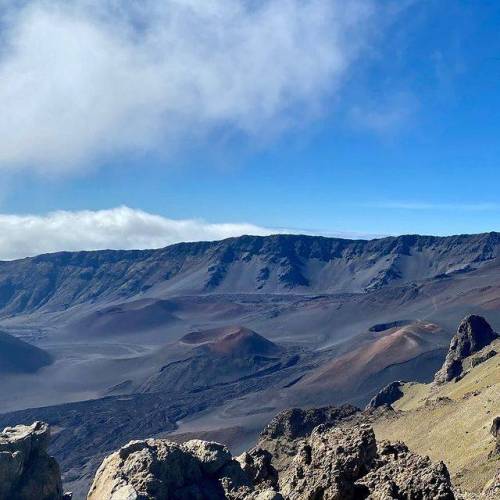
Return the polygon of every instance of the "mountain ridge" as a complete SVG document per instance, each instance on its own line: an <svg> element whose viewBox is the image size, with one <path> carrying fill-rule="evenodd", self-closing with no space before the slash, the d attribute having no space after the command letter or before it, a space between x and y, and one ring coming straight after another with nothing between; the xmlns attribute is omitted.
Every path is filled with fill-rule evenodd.
<svg viewBox="0 0 500 500"><path fill-rule="evenodd" d="M298 235L244 236L209 242L180 243L155 250L109 250L53 253L12 261L0 261L0 316L34 312L63 310L82 303L110 302L138 297L158 297L182 294L246 293L356 293L417 280L441 278L455 272L469 272L500 256L500 233L481 233L476 235L461 235L445 237L408 235L371 240L356 240Z"/></svg>
<svg viewBox="0 0 500 500"><path fill-rule="evenodd" d="M452 330L465 314L487 312L494 326L500 325L500 235L496 233L450 237L401 236L369 241L294 235L260 237L246 236L213 242L183 243L157 250L66 252L0 263L0 325L6 332L47 350L57 362L44 369L44 376L9 376L0 381L4 412L0 421L7 425L41 419L59 429L51 448L62 461L65 482L74 490L89 481L88 471L96 465L97 455L126 440L173 432L183 433L242 428L233 445L241 448L270 416L292 405L366 404L385 384L410 376L419 382L428 382L442 363ZM224 332L233 324L241 330L255 332L282 349L272 356L237 348L247 335L231 336L214 352L181 342L211 332ZM112 438L99 427L103 418L119 428ZM231 370L220 370L220 350L231 363Z"/></svg>

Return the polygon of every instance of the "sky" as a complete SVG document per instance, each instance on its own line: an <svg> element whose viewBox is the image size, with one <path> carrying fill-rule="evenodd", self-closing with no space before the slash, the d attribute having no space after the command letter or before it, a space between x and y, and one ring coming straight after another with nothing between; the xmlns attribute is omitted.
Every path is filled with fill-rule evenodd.
<svg viewBox="0 0 500 500"><path fill-rule="evenodd" d="M211 0L0 0L0 259L12 259L49 251L112 248L153 248L180 241L223 238L242 234L301 233L365 238L412 233L440 235L500 231L500 91L500 2L481 0Z"/></svg>

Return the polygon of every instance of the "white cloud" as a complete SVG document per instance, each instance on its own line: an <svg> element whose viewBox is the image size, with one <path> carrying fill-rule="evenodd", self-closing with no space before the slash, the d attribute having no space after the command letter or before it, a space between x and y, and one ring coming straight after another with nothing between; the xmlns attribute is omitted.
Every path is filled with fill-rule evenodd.
<svg viewBox="0 0 500 500"><path fill-rule="evenodd" d="M209 241L244 235L252 235L263 236L273 234L318 234L317 231L283 228L268 228L246 223L209 223L199 219L176 220L123 206L106 210L62 211L53 212L46 215L26 215L0 214L0 260L8 260L52 252L109 249L139 249L160 248L174 243L190 241ZM354 232L322 233L326 236L345 238L374 238L380 235Z"/></svg>
<svg viewBox="0 0 500 500"><path fill-rule="evenodd" d="M0 2L0 137L0 168L30 167L50 172L83 168L110 155L141 151L164 151L180 141L206 138L222 126L256 137L266 137L319 110L325 96L335 94L348 70L370 39L377 11L370 0L198 0L27 0L21 8L17 2Z"/></svg>
<svg viewBox="0 0 500 500"><path fill-rule="evenodd" d="M245 234L264 235L280 232L250 224L232 224L228 223L212 224L199 220L175 220L122 206L108 210L92 211L59 211L43 215L22 215L0 214L0 259L7 260L56 251L111 249L134 249L157 248L183 241L216 240Z"/></svg>

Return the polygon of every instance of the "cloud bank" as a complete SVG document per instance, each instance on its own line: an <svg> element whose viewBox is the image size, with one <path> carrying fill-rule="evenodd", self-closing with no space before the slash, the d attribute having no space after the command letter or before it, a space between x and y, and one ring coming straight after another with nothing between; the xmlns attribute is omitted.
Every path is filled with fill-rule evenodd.
<svg viewBox="0 0 500 500"><path fill-rule="evenodd" d="M176 220L134 209L124 206L106 210L62 211L53 212L46 215L26 215L0 214L0 260L9 260L58 251L69 251L115 249L144 249L159 248L180 242L217 240L244 235L266 236L272 234L318 234L318 232L303 229L269 228L247 223L210 223L198 219ZM351 232L323 233L325 236L345 238L375 238L381 235Z"/></svg>
<svg viewBox="0 0 500 500"><path fill-rule="evenodd" d="M281 231L244 223L238 224L228 223L212 224L199 220L175 220L122 206L108 210L92 211L57 211L43 216L35 215L22 215L0 214L0 259L7 260L57 251L112 249L136 249L157 248L183 241L217 240L245 234L258 235L267 235Z"/></svg>
<svg viewBox="0 0 500 500"><path fill-rule="evenodd" d="M255 137L266 138L316 113L325 103L324 98L335 94L355 61L370 42L378 12L371 0L163 0L29 0L21 2L0 1L0 136L0 168L11 169L28 167L51 173L79 169L117 154L166 151L183 141L205 139L221 128Z"/></svg>

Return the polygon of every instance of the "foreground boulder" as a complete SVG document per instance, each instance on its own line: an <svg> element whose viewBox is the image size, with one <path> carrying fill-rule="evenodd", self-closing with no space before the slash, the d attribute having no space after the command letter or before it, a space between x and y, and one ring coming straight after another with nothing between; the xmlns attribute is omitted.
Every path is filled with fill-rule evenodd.
<svg viewBox="0 0 500 500"><path fill-rule="evenodd" d="M55 459L46 454L50 436L50 432L47 424L40 422L36 422L29 426L22 425L6 428L0 434L0 498L16 500L58 500L63 498L61 478L59 467Z"/></svg>
<svg viewBox="0 0 500 500"><path fill-rule="evenodd" d="M262 433L258 445L235 459L223 445L197 440L179 444L160 439L133 441L104 460L98 471L87 500L186 500L190 499L269 500L315 500L320 498L333 500L388 499L451 500L455 498L446 466L441 463L435 464L428 458L411 453L403 444L377 443L373 429L362 421L359 411L352 407L322 408L316 410L289 410L278 415ZM324 421L306 432L298 424Z"/></svg>
<svg viewBox="0 0 500 500"><path fill-rule="evenodd" d="M143 441L133 441L105 459L98 470L88 495L88 500L157 499L209 499L244 498L253 488L247 476L233 459L227 448L220 444L196 440L180 444L161 439L150 439Z"/></svg>
<svg viewBox="0 0 500 500"><path fill-rule="evenodd" d="M361 494L364 488L356 483L376 465L377 445L373 431L369 426L347 429L335 428L329 429L324 426L319 426L305 442L301 444L297 453L286 468L281 471L279 481L279 486L285 497L294 500L323 498L342 499L364 498Z"/></svg>
<svg viewBox="0 0 500 500"><path fill-rule="evenodd" d="M489 324L482 316L470 315L465 318L460 324L456 333L452 339L450 345L446 358L442 367L436 374L434 380L435 384L442 384L450 381L462 375L463 369L463 360L472 354L477 352L487 346L499 336L494 332Z"/></svg>

